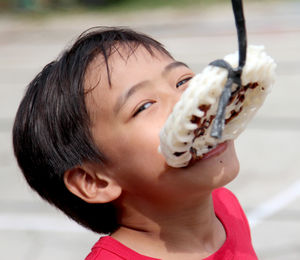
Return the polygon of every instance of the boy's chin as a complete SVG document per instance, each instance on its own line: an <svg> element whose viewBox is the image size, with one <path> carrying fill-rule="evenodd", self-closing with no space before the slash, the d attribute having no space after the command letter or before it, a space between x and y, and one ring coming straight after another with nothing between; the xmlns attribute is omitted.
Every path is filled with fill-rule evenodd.
<svg viewBox="0 0 300 260"><path fill-rule="evenodd" d="M184 170L192 172L197 176L203 174L203 178L207 178L207 183L211 185L212 188L216 188L221 187L226 185L232 181L236 178L239 172L240 166L239 161L237 157L233 141L228 141L225 148L221 148L213 154L210 154L202 159L197 160L192 164L184 168Z"/></svg>

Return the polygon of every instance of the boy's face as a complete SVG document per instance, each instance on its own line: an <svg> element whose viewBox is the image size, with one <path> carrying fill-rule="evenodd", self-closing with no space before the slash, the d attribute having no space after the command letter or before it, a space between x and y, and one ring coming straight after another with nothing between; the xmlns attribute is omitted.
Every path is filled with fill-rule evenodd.
<svg viewBox="0 0 300 260"><path fill-rule="evenodd" d="M187 86L189 80L194 74L187 66L163 54L156 51L153 57L142 47L140 47L128 58L128 49L122 47L109 58L109 65L111 76L111 87L109 86L106 68L102 57L98 56L90 65L87 72L85 83L87 89L95 87L87 96L87 107L92 119L92 132L96 143L109 160L107 168L110 175L122 188L124 195L135 200L150 201L160 204L170 205L170 200L176 201L176 203L198 194L226 184L236 176L239 166L235 153L233 142L229 142L225 151L220 154L198 162L190 167L176 169L170 167L166 164L163 156L158 152L159 140L159 133L173 107Z"/></svg>

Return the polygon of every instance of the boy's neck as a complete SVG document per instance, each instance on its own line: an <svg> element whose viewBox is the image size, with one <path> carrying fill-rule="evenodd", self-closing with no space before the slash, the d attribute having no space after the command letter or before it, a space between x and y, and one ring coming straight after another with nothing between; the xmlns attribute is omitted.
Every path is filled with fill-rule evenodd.
<svg viewBox="0 0 300 260"><path fill-rule="evenodd" d="M184 203L178 203L176 208L167 208L158 210L156 207L147 207L147 212L141 211L137 208L133 208L125 207L123 214L121 227L115 232L111 236L130 248L142 254L158 258L169 259L195 259L200 259L209 255L215 252L222 246L226 239L225 231L221 223L215 215L211 193L207 193L200 198Z"/></svg>

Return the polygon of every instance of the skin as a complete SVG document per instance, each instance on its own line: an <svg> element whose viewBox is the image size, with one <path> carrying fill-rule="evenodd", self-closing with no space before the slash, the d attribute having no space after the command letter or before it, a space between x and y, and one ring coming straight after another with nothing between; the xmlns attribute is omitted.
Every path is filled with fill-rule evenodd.
<svg viewBox="0 0 300 260"><path fill-rule="evenodd" d="M142 47L138 47L134 54L127 58L129 51L123 46L109 58L109 65L111 72L111 86L109 86L106 70L102 56L98 56L90 65L87 71L85 85L87 89L92 89L87 96L87 107L92 119L92 131L95 142L108 158L108 163L104 166L89 164L83 165L66 172L65 177L65 183L69 190L86 201L93 203L102 203L112 201L119 211L119 220L122 226L112 236L130 248L142 254L161 259L183 259L190 260L204 258L217 251L223 244L226 239L225 231L221 223L215 215L212 200L211 192L216 188L224 186L235 178L239 170L239 165L236 155L233 142L229 142L216 154L198 162L190 167L174 169L166 164L163 156L158 152L159 140L159 132L175 104L187 86L189 79L195 75L188 67L157 51L153 57Z"/></svg>

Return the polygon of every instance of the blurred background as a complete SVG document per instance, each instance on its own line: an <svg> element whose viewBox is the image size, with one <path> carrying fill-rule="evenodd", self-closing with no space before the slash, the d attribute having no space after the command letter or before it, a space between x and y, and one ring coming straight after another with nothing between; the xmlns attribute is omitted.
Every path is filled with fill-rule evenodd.
<svg viewBox="0 0 300 260"><path fill-rule="evenodd" d="M185 62L198 73L211 61L237 50L237 40L230 0L167 0L45 0L0 0L0 194L0 259L29 260L83 260L100 235L85 230L69 220L57 210L41 200L37 195L28 188L16 164L11 147L11 130L15 113L26 86L45 65L57 57L64 48L70 45L81 32L93 26L102 25L112 26L117 25L128 26L148 34L161 41L176 58ZM265 104L246 130L236 141L236 145L241 164L240 176L228 187L237 195L249 218L252 230L253 243L260 260L300 260L300 254L300 117L300 1L258 1L244 0L244 6L247 23L249 44L265 45L267 51L276 61L278 65L276 83Z"/></svg>
<svg viewBox="0 0 300 260"><path fill-rule="evenodd" d="M169 7L176 7L190 5L209 4L213 4L217 3L222 2L222 0L187 0L183 1L177 0L134 0L10 0L1 0L1 8L6 11L37 12L51 12L59 10L71 11L80 10L91 11L91 8L95 8L99 11L106 11L109 9L113 9L116 11L126 8L127 10L132 9L159 8L168 6ZM224 3L227 0L223 0Z"/></svg>

